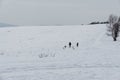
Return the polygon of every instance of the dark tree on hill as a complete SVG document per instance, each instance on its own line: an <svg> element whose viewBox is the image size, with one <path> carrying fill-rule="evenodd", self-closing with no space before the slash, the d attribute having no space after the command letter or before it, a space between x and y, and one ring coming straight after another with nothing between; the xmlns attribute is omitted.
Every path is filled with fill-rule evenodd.
<svg viewBox="0 0 120 80"><path fill-rule="evenodd" d="M108 31L107 35L112 36L114 41L116 41L119 33L119 28L120 18L118 18L118 17L114 15L110 15L108 20L109 24L107 26L107 31Z"/></svg>
<svg viewBox="0 0 120 80"><path fill-rule="evenodd" d="M119 33L119 25L120 24L116 23L113 25L112 32L112 36L114 41L116 41Z"/></svg>
<svg viewBox="0 0 120 80"><path fill-rule="evenodd" d="M114 15L110 15L108 20L109 24L107 25L109 33L110 32L112 32L113 25L118 21L118 17Z"/></svg>

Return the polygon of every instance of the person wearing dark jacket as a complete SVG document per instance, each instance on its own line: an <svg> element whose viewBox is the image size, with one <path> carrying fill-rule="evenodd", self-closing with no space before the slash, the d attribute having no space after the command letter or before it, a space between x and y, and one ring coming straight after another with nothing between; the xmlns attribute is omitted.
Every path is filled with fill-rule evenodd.
<svg viewBox="0 0 120 80"><path fill-rule="evenodd" d="M79 47L79 43L77 42L76 46Z"/></svg>
<svg viewBox="0 0 120 80"><path fill-rule="evenodd" d="M73 43L69 42L69 48L71 48L72 44Z"/></svg>

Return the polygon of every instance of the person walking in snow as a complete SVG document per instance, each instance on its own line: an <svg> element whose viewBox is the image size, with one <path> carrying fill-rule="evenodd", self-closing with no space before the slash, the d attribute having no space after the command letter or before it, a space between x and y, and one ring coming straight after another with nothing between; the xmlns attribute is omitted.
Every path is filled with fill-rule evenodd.
<svg viewBox="0 0 120 80"><path fill-rule="evenodd" d="M79 47L79 43L77 42L76 46Z"/></svg>
<svg viewBox="0 0 120 80"><path fill-rule="evenodd" d="M70 41L69 44L69 48L71 48L72 43Z"/></svg>

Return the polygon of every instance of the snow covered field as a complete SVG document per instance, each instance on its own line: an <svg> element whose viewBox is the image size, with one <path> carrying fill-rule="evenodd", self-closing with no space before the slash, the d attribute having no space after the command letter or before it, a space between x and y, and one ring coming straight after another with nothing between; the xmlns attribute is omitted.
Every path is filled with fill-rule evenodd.
<svg viewBox="0 0 120 80"><path fill-rule="evenodd" d="M107 36L106 33L106 25L78 25L74 26L32 26L10 27L0 28L0 80L119 80L120 78L120 47L120 41L119 37L117 42L113 42L112 38ZM68 48L68 43L72 41L72 47L74 47L74 49L72 48ZM77 42L79 42L79 47L75 47ZM63 50L63 48L66 44L67 48Z"/></svg>

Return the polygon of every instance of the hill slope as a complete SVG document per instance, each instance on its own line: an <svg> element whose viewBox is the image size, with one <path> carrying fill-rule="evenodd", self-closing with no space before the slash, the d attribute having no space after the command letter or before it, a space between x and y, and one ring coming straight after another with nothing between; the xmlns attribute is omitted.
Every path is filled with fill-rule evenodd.
<svg viewBox="0 0 120 80"><path fill-rule="evenodd" d="M106 26L104 25L89 25L81 26L77 25L79 26L39 26L25 27L27 26L4 28L0 28L0 35L1 39L0 40L0 71L0 79L3 80L104 80L119 80L120 68L120 62L119 64L120 56L120 48L119 43L120 39L119 38L117 42L113 42L112 38L107 36L106 35ZM69 48L68 45L69 42L72 42L72 48ZM75 47L77 42L79 42L79 47ZM66 44L67 48L63 48Z"/></svg>
<svg viewBox="0 0 120 80"><path fill-rule="evenodd" d="M16 26L14 25L13 25L5 23L0 23L0 27L5 27Z"/></svg>

